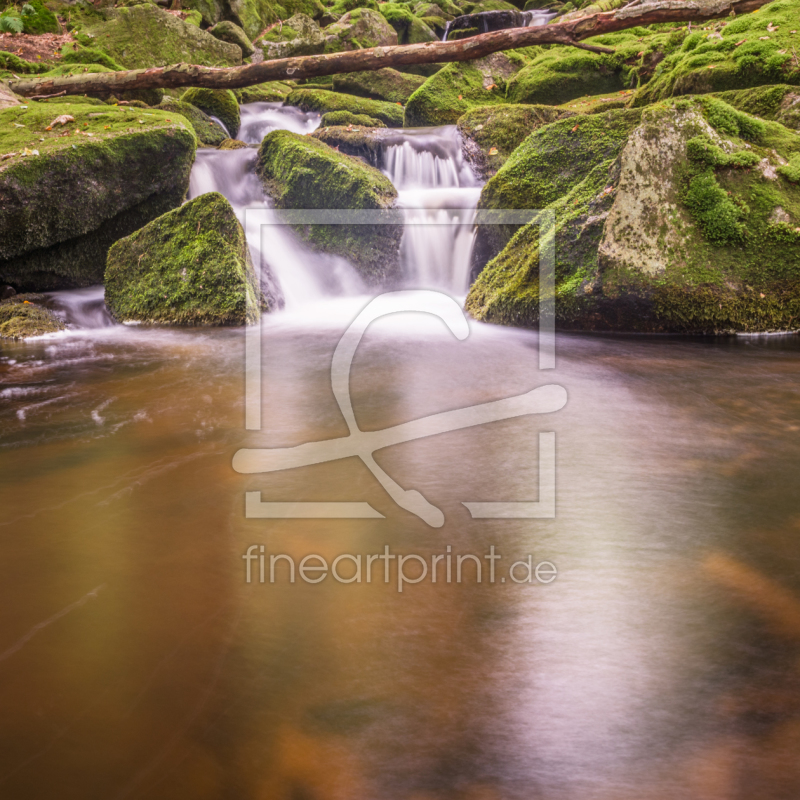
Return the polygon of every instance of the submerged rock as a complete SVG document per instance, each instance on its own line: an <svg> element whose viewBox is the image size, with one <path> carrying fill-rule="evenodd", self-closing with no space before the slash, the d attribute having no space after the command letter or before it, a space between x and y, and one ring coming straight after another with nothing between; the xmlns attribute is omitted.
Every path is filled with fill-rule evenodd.
<svg viewBox="0 0 800 800"><path fill-rule="evenodd" d="M43 290L87 286L101 282L109 245L181 203L187 189L197 141L186 120L179 116L161 111L81 104L32 102L0 111L0 187L0 280L20 290Z"/></svg>
<svg viewBox="0 0 800 800"><path fill-rule="evenodd" d="M181 97L182 102L192 104L211 117L215 117L222 122L231 138L235 138L238 133L240 124L240 111L238 102L232 90L217 90L202 88L190 88Z"/></svg>
<svg viewBox="0 0 800 800"><path fill-rule="evenodd" d="M257 321L264 302L261 296L242 227L228 201L220 193L212 192L198 197L177 209L161 216L133 234L120 240L110 249L105 273L105 300L111 314L119 321L179 325L241 325Z"/></svg>
<svg viewBox="0 0 800 800"><path fill-rule="evenodd" d="M538 128L560 119L575 116L573 112L550 106L532 105L499 105L479 107L468 112L458 120L458 129L462 137L462 149L467 160L480 177L487 178L494 174L528 135Z"/></svg>
<svg viewBox="0 0 800 800"><path fill-rule="evenodd" d="M358 72L337 75L333 76L333 87L334 91L350 94L393 103L405 103L412 94L426 81L424 77L405 74L389 67L374 71Z"/></svg>
<svg viewBox="0 0 800 800"><path fill-rule="evenodd" d="M381 120L389 127L403 127L404 113L402 106L393 104L320 89L297 89L287 97L286 103L300 108L305 111L327 112L332 111L348 111L354 114L361 114Z"/></svg>
<svg viewBox="0 0 800 800"><path fill-rule="evenodd" d="M480 204L483 208L548 208L555 217L556 319L561 328L608 330L697 332L760 331L799 327L800 301L800 137L779 124L750 117L713 97L675 101L641 110L618 111L556 122L531 134L485 187ZM504 231L512 239L481 273L468 295L467 308L477 318L506 324L533 325L538 317L539 228L529 224L516 232Z"/></svg>
<svg viewBox="0 0 800 800"><path fill-rule="evenodd" d="M44 298L40 295L20 294L0 302L0 339L23 339L57 332L66 329L65 323L49 309L39 304Z"/></svg>
<svg viewBox="0 0 800 800"><path fill-rule="evenodd" d="M368 282L379 283L396 278L399 270L399 246L403 227L392 211L398 194L391 183L381 172L358 159L337 151L317 139L276 129L266 135L259 149L256 170L278 209L323 209L331 211L352 210L370 212L369 224L306 225L298 229L298 233L314 248L348 258ZM374 212L386 212L375 219Z"/></svg>

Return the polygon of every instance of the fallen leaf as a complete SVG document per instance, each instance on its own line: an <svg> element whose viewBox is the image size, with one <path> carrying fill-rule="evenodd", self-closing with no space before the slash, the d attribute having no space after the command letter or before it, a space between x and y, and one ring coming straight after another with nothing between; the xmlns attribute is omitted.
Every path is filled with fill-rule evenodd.
<svg viewBox="0 0 800 800"><path fill-rule="evenodd" d="M74 117L70 115L65 114L57 117L50 124L50 128L56 125L66 125L67 123L75 121Z"/></svg>
<svg viewBox="0 0 800 800"><path fill-rule="evenodd" d="M735 44L736 47L738 47L747 42L747 39L743 39Z"/></svg>
<svg viewBox="0 0 800 800"><path fill-rule="evenodd" d="M491 147L488 152L489 155L497 155L498 153L498 149L495 147Z"/></svg>
<svg viewBox="0 0 800 800"><path fill-rule="evenodd" d="M458 95L458 100L462 100L462 95Z"/></svg>
<svg viewBox="0 0 800 800"><path fill-rule="evenodd" d="M576 124L571 130L571 132L574 132L578 129L579 125L580 124Z"/></svg>
<svg viewBox="0 0 800 800"><path fill-rule="evenodd" d="M24 148L21 153L22 156L37 156L39 155L39 151L35 149L32 149Z"/></svg>

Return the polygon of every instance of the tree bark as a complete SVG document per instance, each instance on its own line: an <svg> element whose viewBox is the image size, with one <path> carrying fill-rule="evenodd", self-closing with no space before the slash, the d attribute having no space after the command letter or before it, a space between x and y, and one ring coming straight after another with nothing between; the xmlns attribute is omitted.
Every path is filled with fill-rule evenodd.
<svg viewBox="0 0 800 800"><path fill-rule="evenodd" d="M452 42L429 42L420 44L380 47L322 55L287 58L228 68L218 68L184 64L149 69L43 78L28 78L8 82L11 89L21 96L57 94L108 94L142 89L196 87L219 89L235 89L270 81L300 79L410 65L471 60L500 51L528 46L549 44L573 46L597 52L614 52L608 48L581 44L584 39L633 27L666 22L700 22L739 13L751 12L766 4L767 0L635 0L626 7L605 13L598 13L554 24L496 31Z"/></svg>

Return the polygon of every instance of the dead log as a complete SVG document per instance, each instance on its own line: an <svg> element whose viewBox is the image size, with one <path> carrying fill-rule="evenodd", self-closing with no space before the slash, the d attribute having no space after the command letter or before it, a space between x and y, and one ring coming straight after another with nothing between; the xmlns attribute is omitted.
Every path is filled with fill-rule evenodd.
<svg viewBox="0 0 800 800"><path fill-rule="evenodd" d="M734 14L751 12L766 4L766 0L635 0L624 8L549 25L501 30L451 42L428 42L420 44L380 47L322 55L287 58L228 68L218 68L184 64L149 69L52 77L30 77L9 82L10 89L22 96L57 94L113 94L141 89L196 87L219 89L235 89L271 81L298 79L423 64L472 60L500 51L535 45L567 45L598 52L614 52L610 49L583 44L584 39L633 27L668 22L701 22Z"/></svg>

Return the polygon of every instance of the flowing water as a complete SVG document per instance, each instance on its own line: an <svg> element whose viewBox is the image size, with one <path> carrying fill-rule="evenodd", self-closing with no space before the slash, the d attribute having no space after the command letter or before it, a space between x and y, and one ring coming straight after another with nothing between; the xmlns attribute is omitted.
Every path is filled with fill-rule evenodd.
<svg viewBox="0 0 800 800"><path fill-rule="evenodd" d="M555 414L509 419L398 444L375 453L378 464L404 488L416 490L445 513L439 529L397 506L358 457L250 476L232 470L233 455L241 448L285 447L348 435L331 386L331 359L340 335L369 298L349 264L308 253L281 226L269 226L263 241L251 242L256 262L267 261L287 304L262 324L261 430L245 430L245 335L242 330L166 329L113 325L103 309L101 289L53 293L52 302L73 328L51 337L4 345L0 354L1 549L0 696L5 736L0 754L0 798L398 799L409 800L747 800L800 797L800 550L798 341L793 337L686 338L558 336L556 369L540 372L537 333L475 324L462 342L429 314L398 314L373 323L356 353L349 380L359 428L374 432L415 419L519 394L549 382L566 387L569 402ZM396 182L409 224L403 244L409 286L433 286L463 297L477 184L461 163L452 128L410 132L386 150L382 167ZM269 205L252 173L253 150L199 152L190 192L221 190L238 210ZM539 433L556 432L556 518L473 519L464 502L538 500ZM369 502L382 517L355 519L247 519L245 493L258 492L263 502ZM391 554L438 560L439 574L398 588L398 559L366 562L389 546ZM362 581L305 581L298 563L311 554L333 561L347 580L362 556ZM508 567L528 557L557 566L556 580L514 583ZM257 559L247 584L245 554L265 548L266 580L261 584ZM282 116L270 107L261 129L253 109L251 142ZM298 570L293 584L284 558L270 581L270 554L292 557ZM404 571L414 581L422 566L412 557Z"/></svg>

